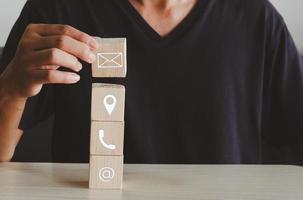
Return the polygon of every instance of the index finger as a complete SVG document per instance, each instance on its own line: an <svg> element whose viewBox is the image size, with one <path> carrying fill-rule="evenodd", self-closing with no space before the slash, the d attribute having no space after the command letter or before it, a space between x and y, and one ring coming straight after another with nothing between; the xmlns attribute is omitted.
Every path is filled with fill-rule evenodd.
<svg viewBox="0 0 303 200"><path fill-rule="evenodd" d="M94 50L98 48L98 44L96 40L94 38L87 34L73 27L68 25L56 24L34 24L32 25L33 30L41 36L49 36L62 35L66 35L71 37L90 46Z"/></svg>

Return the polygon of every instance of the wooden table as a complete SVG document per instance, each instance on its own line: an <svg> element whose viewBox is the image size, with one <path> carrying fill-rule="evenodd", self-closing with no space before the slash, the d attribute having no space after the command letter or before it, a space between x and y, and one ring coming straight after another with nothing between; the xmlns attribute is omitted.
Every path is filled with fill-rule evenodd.
<svg viewBox="0 0 303 200"><path fill-rule="evenodd" d="M97 199L116 200L120 199L141 200L181 199L186 200L191 199L204 200L233 200L237 199L242 200L254 199L263 200L303 200L303 168L295 166L249 165L138 165L125 165L124 170L124 187L122 191L112 190L104 190L88 189L88 164L51 164L47 163L43 164L39 163L5 163L0 165L0 200L18 200L22 199L31 200L67 199L74 200Z"/></svg>

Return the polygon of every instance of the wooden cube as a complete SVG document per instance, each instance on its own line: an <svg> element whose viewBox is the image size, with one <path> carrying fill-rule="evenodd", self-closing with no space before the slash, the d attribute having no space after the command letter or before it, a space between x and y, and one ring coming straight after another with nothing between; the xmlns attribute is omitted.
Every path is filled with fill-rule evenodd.
<svg viewBox="0 0 303 200"><path fill-rule="evenodd" d="M94 156L90 156L89 188L111 189L121 189L122 187L123 173L123 156Z"/></svg>
<svg viewBox="0 0 303 200"><path fill-rule="evenodd" d="M96 41L97 40L99 44L99 48L95 51L96 56L96 60L92 65L92 76L95 77L126 77L127 66L126 57L126 38L100 38L96 37Z"/></svg>
<svg viewBox="0 0 303 200"><path fill-rule="evenodd" d="M91 120L100 121L124 121L124 116L125 94L125 89L123 85L105 84L95 83L92 87L92 95Z"/></svg>
<svg viewBox="0 0 303 200"><path fill-rule="evenodd" d="M123 155L123 151L124 131L124 122L106 122L92 121L91 124L91 129L90 150L90 154L93 155Z"/></svg>

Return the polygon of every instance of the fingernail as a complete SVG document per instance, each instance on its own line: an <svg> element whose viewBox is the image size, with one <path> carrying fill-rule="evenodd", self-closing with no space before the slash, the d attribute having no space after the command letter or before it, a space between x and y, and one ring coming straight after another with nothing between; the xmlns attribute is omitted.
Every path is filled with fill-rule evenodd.
<svg viewBox="0 0 303 200"><path fill-rule="evenodd" d="M89 44L92 48L94 50L98 49L99 45L97 41L93 38L89 41Z"/></svg>
<svg viewBox="0 0 303 200"><path fill-rule="evenodd" d="M82 65L79 61L77 65L78 66L78 70L79 72L82 68Z"/></svg>
<svg viewBox="0 0 303 200"><path fill-rule="evenodd" d="M96 57L94 53L91 53L89 56L89 62L92 63L95 61Z"/></svg>
<svg viewBox="0 0 303 200"><path fill-rule="evenodd" d="M74 83L79 81L80 80L80 76L76 74L72 74L68 76L68 78L71 82L75 82Z"/></svg>

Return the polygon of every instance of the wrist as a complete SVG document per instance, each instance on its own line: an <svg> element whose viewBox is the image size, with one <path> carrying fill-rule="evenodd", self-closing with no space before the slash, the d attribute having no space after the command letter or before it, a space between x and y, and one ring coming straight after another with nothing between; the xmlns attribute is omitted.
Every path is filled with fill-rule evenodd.
<svg viewBox="0 0 303 200"><path fill-rule="evenodd" d="M17 94L16 90L14 88L14 84L7 80L5 76L5 72L0 75L0 97L4 99L7 99L17 101L22 103L26 101L27 99L27 97L23 97Z"/></svg>

